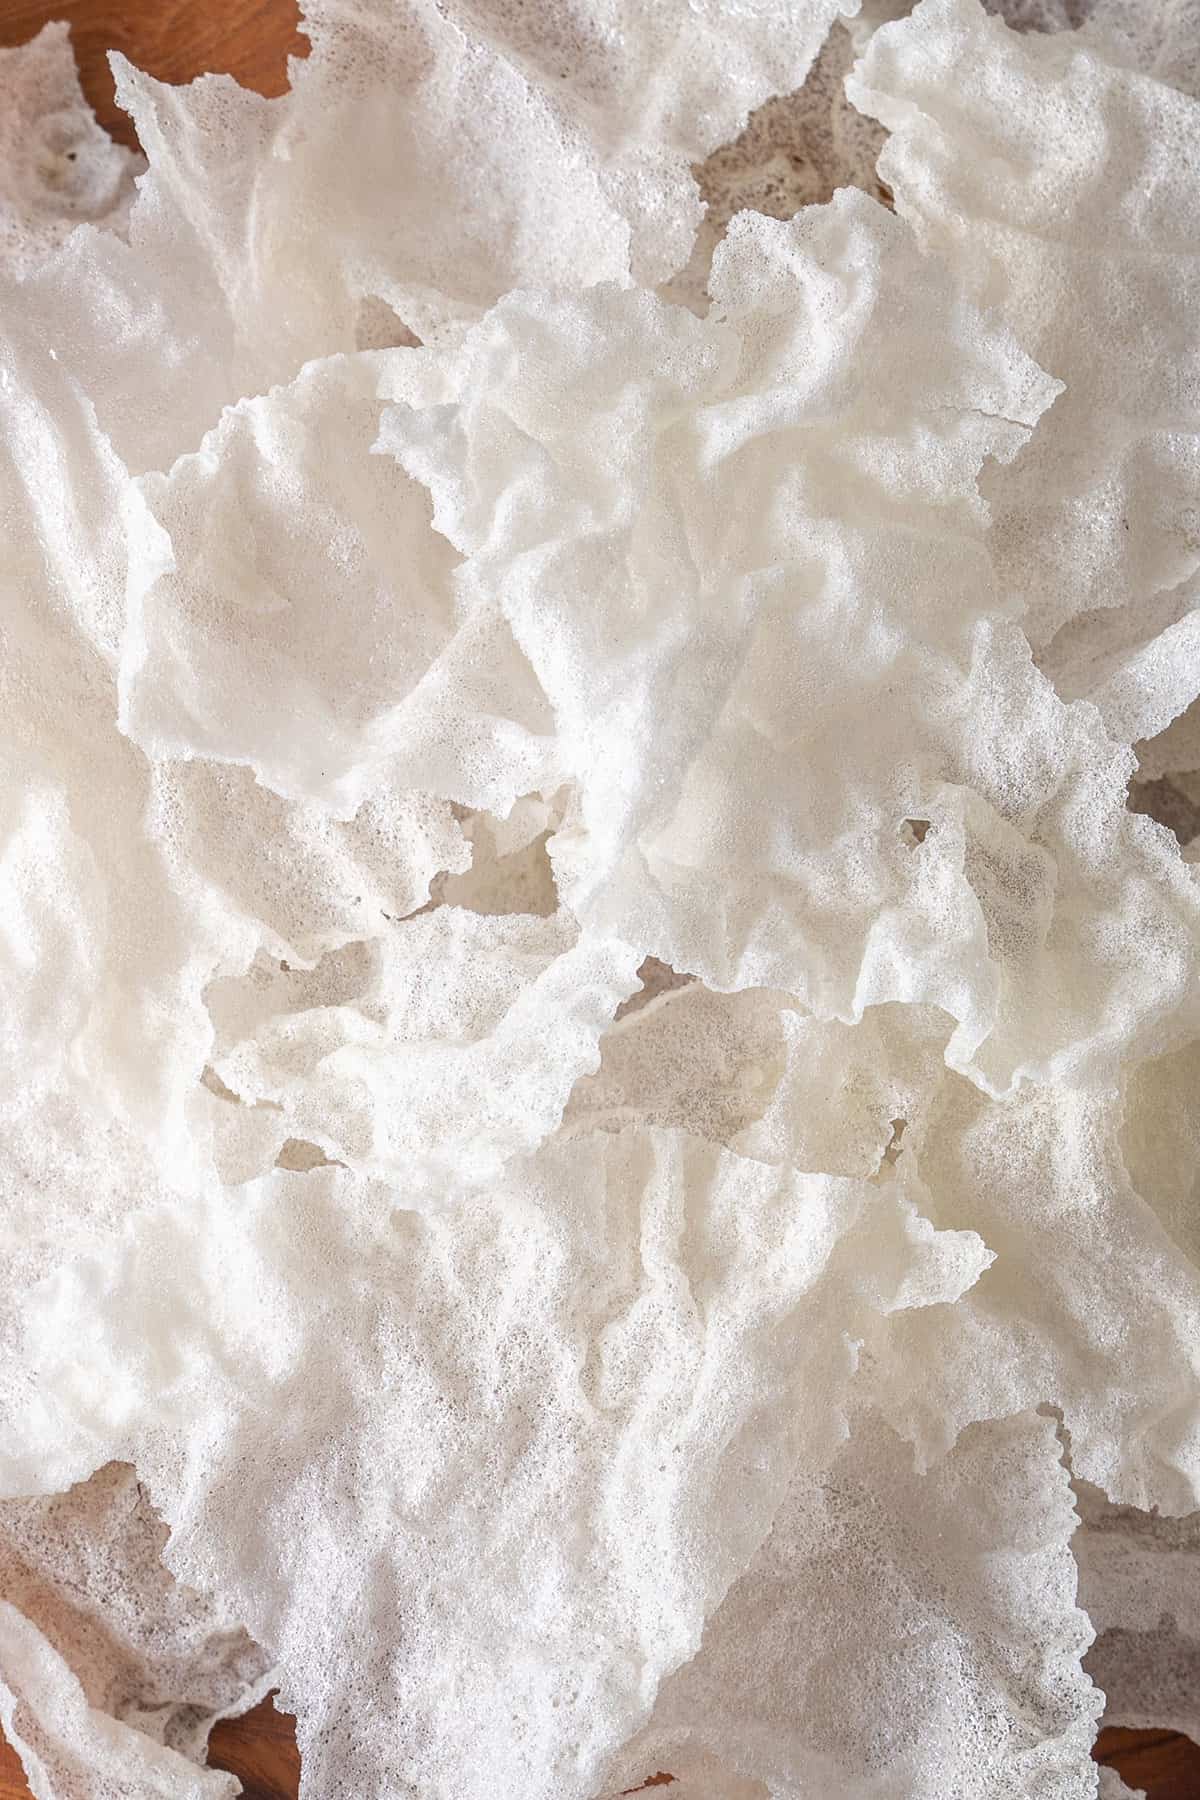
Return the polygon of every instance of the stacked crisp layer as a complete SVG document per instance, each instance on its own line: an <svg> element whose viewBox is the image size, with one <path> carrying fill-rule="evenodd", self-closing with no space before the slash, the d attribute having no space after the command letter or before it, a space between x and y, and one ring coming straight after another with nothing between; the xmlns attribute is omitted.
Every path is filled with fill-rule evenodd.
<svg viewBox="0 0 1200 1800"><path fill-rule="evenodd" d="M278 1684L297 1720L308 1800L599 1800L669 1771L688 1800L1081 1800L1100 1791L1089 1751L1108 1687L1121 1722L1188 1722L1200 1473L1200 837L1200 104L1183 8L1017 6L835 2L313 0L290 94L268 102L217 76L174 90L117 63L147 169L102 136L80 98L61 29L0 57L0 430L3 1050L0 1715L40 1800L230 1793L202 1764L208 1724Z"/></svg>

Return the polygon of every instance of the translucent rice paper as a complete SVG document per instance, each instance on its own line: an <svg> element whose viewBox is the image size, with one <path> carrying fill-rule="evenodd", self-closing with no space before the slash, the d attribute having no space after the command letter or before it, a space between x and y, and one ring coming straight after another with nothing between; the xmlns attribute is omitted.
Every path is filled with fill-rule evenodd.
<svg viewBox="0 0 1200 1800"><path fill-rule="evenodd" d="M76 1246L140 1208L200 1190L208 1177L221 1115L199 1083L208 1062L213 1030L202 996L213 978L244 972L259 950L304 961L350 941L362 942L426 902L435 872L466 868L471 854L448 804L380 780L361 804L336 813L259 788L247 771L208 761L151 763L119 728L119 665L127 583L149 548L166 559L166 541L96 423L94 412L43 335L28 283L7 285L0 404L4 424L0 471L6 554L0 574L5 620L3 760L6 773L0 882L4 914L0 945L5 997L0 1108L5 1145L0 1250L6 1281L16 1292ZM6 1312L0 1333L7 1344L15 1322Z"/></svg>
<svg viewBox="0 0 1200 1800"><path fill-rule="evenodd" d="M538 23L482 1L443 9L429 0L371 0L336 5L313 3L304 14L313 52L292 66L293 93L267 101L216 75L173 89L114 57L118 100L130 114L151 164L129 219L129 244L84 234L37 292L64 357L91 385L103 425L133 468L165 467L216 423L222 406L289 379L308 358L355 348L363 306L380 300L420 339L474 313L514 285L662 279L686 262L702 207L689 165L739 130L762 99L800 86L838 9L837 0L758 0L746 9L666 3L557 10Z"/></svg>
<svg viewBox="0 0 1200 1800"><path fill-rule="evenodd" d="M1051 1394L1065 1417L1077 1470L1124 1502L1183 1511L1200 1506L1200 1235L1196 1220L1197 1117L1192 1101L1200 1071L1196 1047L1141 1064L1123 1096L1034 1087L999 1107L943 1065L949 1020L913 1006L874 1009L854 1028L815 1022L768 992L714 995L693 983L618 1021L601 1040L601 1070L576 1088L565 1121L615 1130L643 1120L684 1126L769 1164L816 1166L868 1178L894 1167L916 1206L941 1227L974 1230L995 1255L979 1282L957 1303L895 1321L888 1344L875 1352L876 1403L930 1462L946 1452L970 1421L1004 1417Z"/></svg>
<svg viewBox="0 0 1200 1800"><path fill-rule="evenodd" d="M1081 1483L1079 1504L1082 1520L1072 1544L1079 1569L1080 1603L1086 1607L1098 1633L1085 1664L1107 1695L1106 1717L1114 1724L1135 1728L1173 1729L1200 1739L1200 1525L1198 1513L1171 1518L1109 1503L1101 1492Z"/></svg>
<svg viewBox="0 0 1200 1800"><path fill-rule="evenodd" d="M233 1778L202 1769L89 1704L82 1684L44 1636L16 1608L0 1600L0 1653L5 1669L0 1678L0 1717L7 1739L18 1752L36 1800L56 1800L68 1794L81 1796L81 1800L116 1800L132 1792L151 1800L229 1800L239 1789Z"/></svg>
<svg viewBox="0 0 1200 1800"><path fill-rule="evenodd" d="M120 233L134 195L133 177L145 164L138 155L113 142L99 126L80 88L66 24L50 23L27 45L0 49L0 268L16 273L26 273L64 243L77 225L88 220Z"/></svg>
<svg viewBox="0 0 1200 1800"><path fill-rule="evenodd" d="M839 22L834 5L328 0L307 14L312 50L277 101L211 76L178 90L115 64L148 168L107 144L83 108L58 29L0 58L0 755L0 1716L41 1800L232 1794L201 1761L209 1723L278 1683L298 1722L305 1800L605 1800L662 1770L692 1800L1084 1800L1125 1791L1088 1757L1105 1691L1111 1718L1195 1729L1197 1518L1200 1514L1200 1013L1195 61L1187 8L874 0Z"/></svg>
<svg viewBox="0 0 1200 1800"><path fill-rule="evenodd" d="M940 1455L971 1420L1003 1415L1049 1394L1065 1415L1075 1470L1124 1503L1179 1513L1200 1505L1200 1279L1195 1261L1165 1229L1150 1202L1153 1186L1135 1191L1121 1153L1122 1104L1117 1095L1087 1095L1066 1088L1031 1090L1002 1109L989 1104L960 1079L948 1077L926 1115L909 1121L901 1159L915 1157L921 1207L937 1225L977 1229L996 1257L973 1294L956 1308L933 1309L913 1332L897 1323L893 1361L877 1370L882 1407L928 1458ZM925 1372L915 1386L904 1372L915 1365Z"/></svg>
<svg viewBox="0 0 1200 1800"><path fill-rule="evenodd" d="M1057 32L1082 30L1084 43L1098 37L1111 57L1113 51L1145 72L1195 95L1197 91L1200 14L1196 0L1170 0L1164 5L1142 5L1139 0L982 0L985 11L1003 19L1014 31ZM854 25L861 43L877 25L912 13L917 0L864 0Z"/></svg>
<svg viewBox="0 0 1200 1800"><path fill-rule="evenodd" d="M911 18L879 29L847 86L855 106L879 119L891 133L878 169L924 244L952 264L975 299L1002 312L1026 347L1066 388L1027 451L989 485L994 505L992 544L1002 581L1028 610L1027 630L1039 649L1083 615L1112 608L1130 609L1122 662L1145 658L1150 642L1195 606L1195 589L1169 600L1200 568L1196 491L1200 469L1200 412L1194 319L1200 298L1194 250L1199 202L1192 174L1200 153L1200 101L1131 67L1129 57L1099 31L1015 34L968 0L925 0ZM1093 635L1082 632L1071 655L1059 654L1070 692L1092 692L1086 671ZM1162 661L1185 690L1200 661L1192 645L1162 646ZM1169 721L1155 715L1161 683L1145 680L1146 719L1129 718L1135 736L1151 735ZM1104 668L1097 698L1109 718L1117 703L1103 692ZM1110 722L1124 733L1129 694ZM1171 697L1176 711L1194 697L1195 686Z"/></svg>
<svg viewBox="0 0 1200 1800"><path fill-rule="evenodd" d="M166 476L146 476L140 488L154 521L132 550L130 601L119 673L121 727L153 756L214 758L242 763L277 794L350 812L389 779L405 787L436 787L458 801L507 813L518 797L553 780L555 767L549 710L504 618L494 604L462 608L452 582L458 557L431 528L429 496L388 458L372 454L380 412L379 394L414 364L405 352L368 352L310 363L291 385L229 410L195 454L181 457Z"/></svg>
<svg viewBox="0 0 1200 1800"><path fill-rule="evenodd" d="M1174 0L1170 5L1145 7L1132 0L984 0L988 11L1000 14L1013 29L1048 31L1087 28L1087 36L1102 39L1110 53L1115 49L1147 73L1195 96L1200 78L1200 11L1195 0Z"/></svg>
<svg viewBox="0 0 1200 1800"><path fill-rule="evenodd" d="M787 220L802 206L826 202L840 186L854 185L878 198L886 197L875 171L876 157L886 135L879 126L848 103L843 80L854 59L854 42L846 23L836 21L799 91L778 94L755 110L737 137L720 145L693 170L706 208L688 264L662 291L702 312L708 308L707 281L713 253L732 218L743 209Z"/></svg>
<svg viewBox="0 0 1200 1800"><path fill-rule="evenodd" d="M1076 1517L1052 1422L1024 1413L992 1425L971 1427L937 1469L917 1476L902 1445L879 1419L863 1416L828 1474L795 1481L759 1554L713 1615L695 1659L664 1682L650 1723L626 1746L609 1775L604 1793L616 1795L661 1769L677 1774L685 1800L795 1800L818 1792L826 1800L939 1793L990 1800L1093 1795L1097 1789L1089 1750L1103 1698L1078 1665L1092 1631L1075 1602L1076 1568L1069 1549ZM878 1710L877 1695L886 1686L890 1704Z"/></svg>
<svg viewBox="0 0 1200 1800"><path fill-rule="evenodd" d="M435 525L465 557L455 579L461 608L497 599L555 714L560 766L575 795L551 848L562 897L592 929L618 933L716 988L783 988L825 1018L855 1019L866 1005L902 999L940 1005L960 1022L948 1056L993 1092L1006 1093L1023 1074L1110 1078L1118 1046L1150 1042L1191 983L1196 894L1172 850L1125 812L1129 766L1088 708L1063 706L1010 625L984 542L988 516L975 488L985 458L1011 460L1057 391L1000 326L976 313L881 206L850 190L785 225L741 215L718 253L710 283L715 311L703 322L634 293L601 290L570 302L512 295L442 357L450 401L389 409L380 443L433 492ZM802 786L786 778L797 755L809 773ZM904 828L911 817L932 828L919 843Z"/></svg>
<svg viewBox="0 0 1200 1800"><path fill-rule="evenodd" d="M230 1777L188 1768L184 1759L202 1765L209 1728L216 1719L256 1703L273 1680L270 1661L214 1600L177 1586L160 1559L167 1536L132 1468L114 1462L59 1497L7 1501L0 1506L0 1708L6 1733L20 1750L38 1800L64 1792L90 1799L131 1791L130 1780L139 1780L138 1794L224 1796L238 1790Z"/></svg>
<svg viewBox="0 0 1200 1800"><path fill-rule="evenodd" d="M244 1101L273 1103L295 1137L317 1144L330 1158L367 1175L424 1183L439 1178L472 1184L493 1179L509 1156L534 1150L556 1129L576 1079L596 1067L600 1032L636 986L637 954L623 941L582 937L574 921L560 912L546 919L520 914L494 918L448 904L395 926L389 936L324 957L311 973L259 968L246 979L215 984L208 997L215 1028L212 1065L223 1083Z"/></svg>
<svg viewBox="0 0 1200 1800"><path fill-rule="evenodd" d="M426 0L352 0L349 5L317 0L306 10L314 54L296 75L296 90L310 102L340 102L345 161L335 229L376 237L366 173L389 174L401 157L413 176L410 229L404 248L374 275L383 294L424 340L450 304L460 311L520 283L586 282L627 276L651 286L685 263L702 208L689 166L741 131L751 110L770 96L800 88L840 7L836 0L752 0L733 9L716 0L668 0L650 7L633 0L570 1L534 11L507 0L455 0L441 8ZM381 67L408 103L399 125L377 83ZM471 204L471 231L463 233L455 209Z"/></svg>
<svg viewBox="0 0 1200 1800"><path fill-rule="evenodd" d="M579 1137L516 1163L479 1198L447 1193L437 1211L408 1210L403 1193L325 1169L273 1177L187 1210L162 1210L39 1290L27 1312L32 1351L53 1404L42 1455L57 1474L115 1453L133 1458L174 1528L167 1560L183 1581L220 1589L282 1668L282 1705L297 1711L306 1785L331 1799L389 1794L400 1780L429 1795L592 1793L612 1752L644 1720L660 1677L696 1652L706 1616L761 1543L796 1464L820 1471L837 1452L856 1356L868 1320L958 1298L988 1259L975 1233L932 1233L894 1181L882 1186L768 1168L675 1132Z"/></svg>
<svg viewBox="0 0 1200 1800"><path fill-rule="evenodd" d="M17 1151L19 1205L40 1188L56 1204L58 1134L36 1123L43 1109L60 1117L81 1151L80 1188L108 1184L101 1141L123 1135L186 1186L193 1159L185 1121L194 1072L203 1066L204 1027L198 984L238 935L224 919L186 919L160 847L144 823L151 776L144 758L116 729L113 665L126 563L126 529L138 502L90 407L39 334L24 287L5 289L0 472L6 551L0 574L7 644L0 680L4 696L3 936L0 945L5 987L3 1114L10 1147L28 1141L28 1161Z"/></svg>

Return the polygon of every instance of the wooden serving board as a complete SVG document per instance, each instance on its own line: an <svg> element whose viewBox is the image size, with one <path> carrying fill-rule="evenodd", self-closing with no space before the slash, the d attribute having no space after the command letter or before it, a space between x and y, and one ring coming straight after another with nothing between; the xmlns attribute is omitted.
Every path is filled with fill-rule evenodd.
<svg viewBox="0 0 1200 1800"><path fill-rule="evenodd" d="M270 97L287 90L287 57L307 53L307 40L299 33L296 0L0 0L0 47L26 43L48 20L68 21L84 90L103 128L126 145L136 142L128 116L116 107L106 53L118 49L145 72L170 83L186 82L202 72L222 72Z"/></svg>
<svg viewBox="0 0 1200 1800"><path fill-rule="evenodd" d="M269 1699L240 1719L220 1723L211 1736L209 1761L212 1766L232 1772L240 1778L246 1800L297 1800L300 1765L291 1716L277 1712ZM1111 1728L1101 1733L1095 1752L1097 1760L1118 1770L1130 1787L1145 1789L1149 1800L1200 1800L1200 1749L1178 1734L1148 1731L1136 1732ZM32 1800L19 1760L0 1734L0 1800ZM649 1786L652 1794L672 1784L661 1776Z"/></svg>

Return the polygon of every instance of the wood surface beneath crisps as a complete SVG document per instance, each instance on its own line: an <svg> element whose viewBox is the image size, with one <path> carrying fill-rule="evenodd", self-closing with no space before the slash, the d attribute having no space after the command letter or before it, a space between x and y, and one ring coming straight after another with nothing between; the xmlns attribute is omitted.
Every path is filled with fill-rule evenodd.
<svg viewBox="0 0 1200 1800"><path fill-rule="evenodd" d="M240 1779L246 1800L297 1800L300 1763L294 1739L294 1719L275 1710L270 1698L240 1719L224 1721L215 1728L210 1741L210 1765L233 1772ZM1200 1749L1178 1734L1152 1731L1138 1732L1109 1728L1101 1733L1096 1749L1097 1759L1118 1770L1129 1786L1145 1790L1149 1800L1200 1800ZM32 1800L17 1757L0 1736L0 1800ZM670 1784L660 1775L650 1791L658 1791Z"/></svg>
<svg viewBox="0 0 1200 1800"><path fill-rule="evenodd" d="M204 72L229 73L242 84L272 97L288 88L287 57L307 53L308 42L299 32L296 0L49 0L0 0L0 47L26 43L48 20L68 21L84 91L104 128L126 145L136 143L130 119L116 107L106 52L115 48L148 73L164 81L181 84Z"/></svg>
<svg viewBox="0 0 1200 1800"><path fill-rule="evenodd" d="M222 1721L215 1727L210 1740L209 1765L232 1772L240 1779L246 1800L297 1800L300 1761L295 1743L294 1718L276 1710L270 1697L240 1719ZM0 1734L0 1800L32 1800L17 1755Z"/></svg>
<svg viewBox="0 0 1200 1800"><path fill-rule="evenodd" d="M124 143L135 142L128 118L116 108L106 54L110 48L120 49L134 63L163 81L186 82L202 72L223 72L268 96L287 90L287 57L306 54L307 42L298 30L296 0L51 0L0 0L0 47L24 43L50 19L68 20L84 90L102 125ZM291 1716L277 1712L269 1699L242 1718L218 1724L211 1738L210 1763L238 1775L248 1800L295 1800L300 1767ZM1200 1800L1200 1750L1178 1734L1108 1729L1100 1734L1096 1758L1116 1768L1130 1787L1145 1789L1150 1800ZM31 1800L18 1758L0 1736L0 1800Z"/></svg>

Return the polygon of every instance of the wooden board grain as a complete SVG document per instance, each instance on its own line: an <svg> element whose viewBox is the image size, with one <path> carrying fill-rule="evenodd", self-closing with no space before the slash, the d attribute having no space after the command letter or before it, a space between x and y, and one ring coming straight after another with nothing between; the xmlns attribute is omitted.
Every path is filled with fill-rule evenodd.
<svg viewBox="0 0 1200 1800"><path fill-rule="evenodd" d="M210 1740L209 1764L234 1773L240 1780L247 1800L294 1800L298 1792L300 1759L295 1740L295 1718L275 1708L269 1697L259 1706L239 1719L223 1721L215 1728Z"/></svg>
<svg viewBox="0 0 1200 1800"><path fill-rule="evenodd" d="M210 1740L209 1765L231 1772L240 1779L246 1800L297 1800L300 1761L295 1742L295 1720L289 1715L276 1710L270 1697L239 1719L222 1721L215 1727ZM18 1757L0 1733L0 1800L32 1800Z"/></svg>
<svg viewBox="0 0 1200 1800"><path fill-rule="evenodd" d="M294 1737L294 1719L275 1710L270 1698L240 1719L224 1721L211 1734L210 1765L233 1772L240 1780L247 1800L296 1800L300 1765ZM1167 1732L1138 1732L1109 1727L1101 1733L1095 1750L1097 1760L1117 1770L1129 1786L1145 1790L1149 1800L1200 1800L1200 1750L1185 1737ZM18 1758L0 1736L0 1800L32 1800ZM656 1790L669 1785L669 1777L660 1775L649 1785Z"/></svg>
<svg viewBox="0 0 1200 1800"><path fill-rule="evenodd" d="M1200 1800L1200 1748L1179 1733L1127 1730L1110 1726L1101 1732L1094 1753L1098 1761L1116 1770L1129 1787L1146 1791L1149 1800Z"/></svg>
<svg viewBox="0 0 1200 1800"><path fill-rule="evenodd" d="M124 143L134 142L130 120L116 108L106 53L118 48L140 67L164 81L184 82L203 72L224 72L267 96L287 89L287 57L306 54L307 42L298 30L296 0L49 0L0 0L0 47L26 42L51 18L69 21L84 90L102 125ZM248 1800L296 1800L300 1765L291 1716L277 1711L269 1698L241 1719L222 1722L212 1733L210 1763L238 1775ZM1118 1769L1130 1786L1145 1788L1150 1800L1200 1800L1200 1749L1175 1733L1102 1731L1096 1750L1097 1759ZM0 1734L0 1800L31 1800L19 1760ZM668 1786L668 1778L659 1777L656 1787Z"/></svg>
<svg viewBox="0 0 1200 1800"><path fill-rule="evenodd" d="M84 91L104 128L125 144L136 142L128 117L116 107L106 52L116 48L149 74L172 83L186 82L202 72L229 73L243 84L271 97L287 90L287 56L306 54L308 42L299 31L296 0L48 0L0 0L0 47L27 42L48 20L65 19L69 24Z"/></svg>

